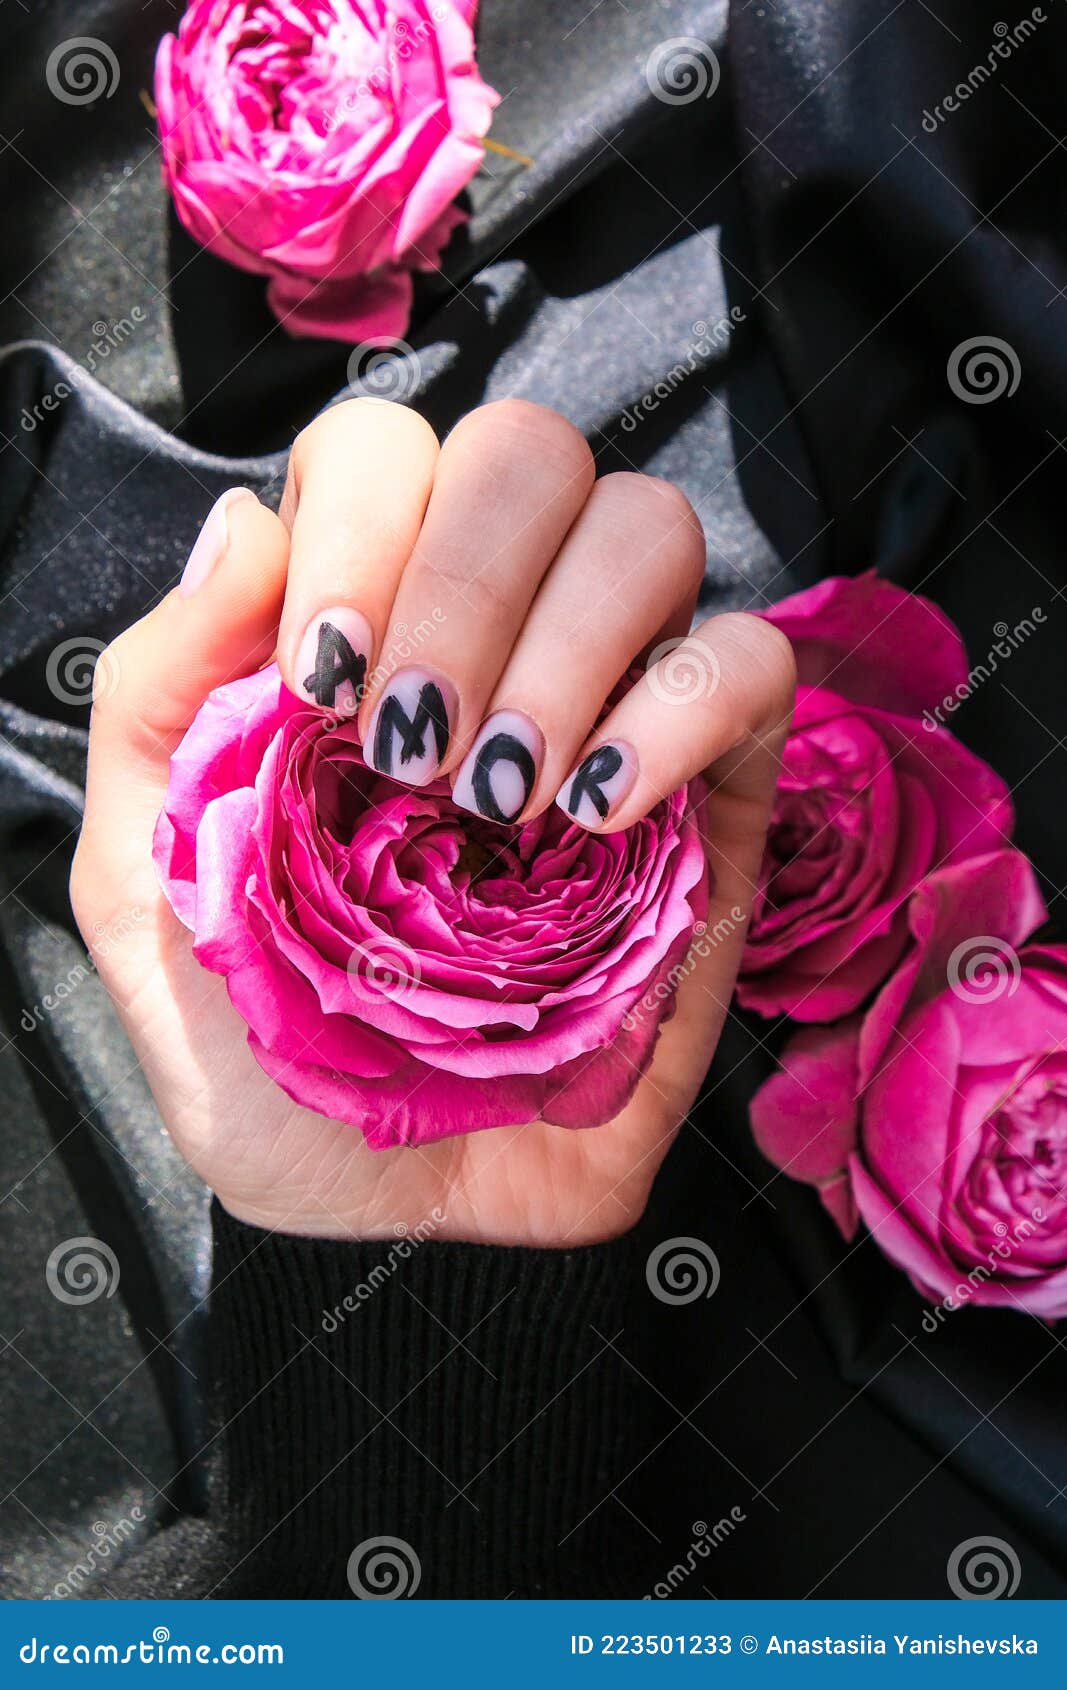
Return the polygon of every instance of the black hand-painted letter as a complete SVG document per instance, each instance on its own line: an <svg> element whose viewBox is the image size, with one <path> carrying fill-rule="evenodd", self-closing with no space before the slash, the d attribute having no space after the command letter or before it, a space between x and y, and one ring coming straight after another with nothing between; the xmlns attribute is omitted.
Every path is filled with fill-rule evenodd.
<svg viewBox="0 0 1067 1690"><path fill-rule="evenodd" d="M509 823L519 815L529 800L536 779L536 769L532 753L515 735L499 731L487 739L479 751L472 777L473 792L478 809L483 816L500 823ZM492 771L500 760L510 762L517 768L523 782L524 791L520 804L509 814L504 814L497 801L492 786Z"/></svg>
<svg viewBox="0 0 1067 1690"><path fill-rule="evenodd" d="M303 686L323 708L333 708L338 688L346 681L351 682L356 704L361 701L367 666L367 657L361 654L357 655L343 633L326 620L319 625L315 671L304 679Z"/></svg>
<svg viewBox="0 0 1067 1690"><path fill-rule="evenodd" d="M569 794L568 807L571 813L576 815L583 796L588 796L601 821L606 818L609 806L601 787L614 776L622 766L623 758L617 747L609 744L598 747L585 758L576 772Z"/></svg>
<svg viewBox="0 0 1067 1690"><path fill-rule="evenodd" d="M441 691L435 683L425 682L421 688L414 716L409 717L396 695L387 696L380 711L375 734L374 763L378 771L389 776L393 772L396 741L398 734L401 740L399 761L402 766L414 757L425 755L425 737L427 729L432 727L438 763L442 761L448 748L449 734L447 711Z"/></svg>

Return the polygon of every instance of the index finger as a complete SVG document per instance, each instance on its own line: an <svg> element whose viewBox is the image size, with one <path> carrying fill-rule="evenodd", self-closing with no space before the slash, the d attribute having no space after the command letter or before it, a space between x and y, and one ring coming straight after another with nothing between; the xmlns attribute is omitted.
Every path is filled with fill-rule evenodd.
<svg viewBox="0 0 1067 1690"><path fill-rule="evenodd" d="M390 614L401 576L415 546L432 486L438 453L437 439L429 425L403 405L363 397L343 403L322 414L296 439L281 515L291 528L289 572L278 638L278 662L285 683L300 698L323 709L355 714L367 677L386 638Z"/></svg>

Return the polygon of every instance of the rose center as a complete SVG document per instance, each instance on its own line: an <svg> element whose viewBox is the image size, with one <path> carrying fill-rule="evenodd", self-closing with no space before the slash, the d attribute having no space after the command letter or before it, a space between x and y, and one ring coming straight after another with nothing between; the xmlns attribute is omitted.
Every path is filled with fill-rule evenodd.
<svg viewBox="0 0 1067 1690"><path fill-rule="evenodd" d="M496 863L497 854L490 851L484 844L472 839L467 839L459 851L456 867L458 873L469 878L471 886L476 885Z"/></svg>
<svg viewBox="0 0 1067 1690"><path fill-rule="evenodd" d="M798 857L810 850L821 850L825 854L827 847L823 813L820 808L807 801L787 803L782 806L782 811L774 820L768 837L768 849L778 869L785 869Z"/></svg>
<svg viewBox="0 0 1067 1690"><path fill-rule="evenodd" d="M343 125L348 132L361 132L376 122L391 90L389 42L376 40L352 13L340 22L328 7L309 20L307 30L297 30L288 16L285 30L280 32L272 4L251 10L231 54L231 73L237 78L241 110L253 131L267 141L270 135L291 136L299 143L306 143L309 112L315 112L315 131L325 136Z"/></svg>
<svg viewBox="0 0 1067 1690"><path fill-rule="evenodd" d="M1042 1206L1048 1219L1062 1217L1067 1206L1067 1081L1061 1072L1049 1072L1042 1064L1004 1100L989 1122L992 1137L987 1153L1001 1188L1008 1193L1014 1206L1021 1212Z"/></svg>
<svg viewBox="0 0 1067 1690"><path fill-rule="evenodd" d="M765 886L767 902L774 908L780 908L809 892L830 872L840 844L834 816L835 804L832 796L812 793L786 793L781 798L769 832L765 862Z"/></svg>

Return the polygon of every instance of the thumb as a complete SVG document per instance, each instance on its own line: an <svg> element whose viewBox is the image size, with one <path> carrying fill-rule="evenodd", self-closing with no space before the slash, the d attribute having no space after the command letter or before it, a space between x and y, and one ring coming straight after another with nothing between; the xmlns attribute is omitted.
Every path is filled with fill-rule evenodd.
<svg viewBox="0 0 1067 1690"><path fill-rule="evenodd" d="M222 495L207 517L178 587L106 648L97 663L90 728L85 817L72 874L72 898L84 890L94 903L147 869L151 874L150 841L167 782L170 757L204 700L215 687L253 672L272 657L283 597L288 556L288 536L282 522L247 489L236 488Z"/></svg>

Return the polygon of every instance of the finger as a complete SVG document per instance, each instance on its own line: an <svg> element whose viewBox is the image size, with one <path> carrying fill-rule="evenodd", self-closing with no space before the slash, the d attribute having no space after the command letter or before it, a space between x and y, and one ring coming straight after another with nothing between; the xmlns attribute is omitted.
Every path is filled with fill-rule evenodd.
<svg viewBox="0 0 1067 1690"><path fill-rule="evenodd" d="M459 805L498 822L533 816L552 802L612 691L638 654L667 629L688 629L704 567L705 547L702 528L684 495L672 485L641 474L612 474L598 481L542 585L494 691L488 713L457 776L453 796Z"/></svg>
<svg viewBox="0 0 1067 1690"><path fill-rule="evenodd" d="M557 800L570 818L593 830L608 832L628 827L686 781L730 753L741 752L733 767L743 768L745 751L788 724L795 685L795 671L790 643L774 626L756 616L735 612L710 619L655 661L599 727L563 783Z"/></svg>
<svg viewBox="0 0 1067 1690"><path fill-rule="evenodd" d="M167 782L170 756L209 692L221 684L253 672L269 660L274 648L285 580L289 540L282 522L245 488L222 496L212 509L191 554L181 584L145 617L122 633L102 654L96 669L96 694L90 726L85 818L75 868L76 881L90 861L89 879L123 876L154 827Z"/></svg>
<svg viewBox="0 0 1067 1690"><path fill-rule="evenodd" d="M693 1096L677 1078L705 1073L713 1057L732 999L763 862L781 758L789 727L790 711L780 715L774 705L767 727L760 726L706 770L710 791L699 809L697 817L710 867L708 910L694 931L687 956L679 966L677 1011L661 1032L657 1089L671 1098L675 1120L687 1115ZM792 664L792 652L783 654L787 668Z"/></svg>
<svg viewBox="0 0 1067 1690"><path fill-rule="evenodd" d="M299 698L332 712L355 713L376 651L383 642L397 586L416 541L433 480L439 445L431 428L418 414L397 403L357 398L322 413L298 438L292 453L281 517L291 526L290 565L278 641L278 662L284 681Z"/></svg>
<svg viewBox="0 0 1067 1690"><path fill-rule="evenodd" d="M393 630L383 646L362 718L369 761L381 772L419 786L454 767L477 730L489 698L542 579L588 495L595 475L592 454L579 432L564 417L539 405L510 399L482 407L462 420L443 445L425 520L393 605ZM423 631L421 661L411 664L412 631Z"/></svg>

